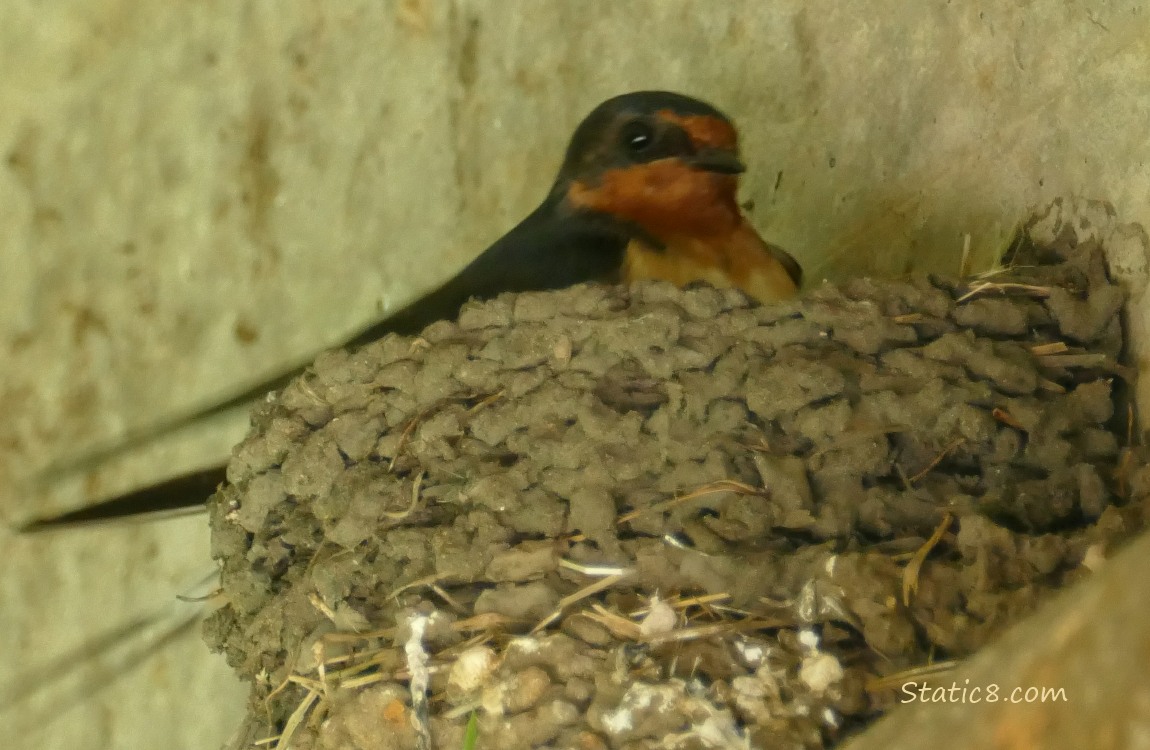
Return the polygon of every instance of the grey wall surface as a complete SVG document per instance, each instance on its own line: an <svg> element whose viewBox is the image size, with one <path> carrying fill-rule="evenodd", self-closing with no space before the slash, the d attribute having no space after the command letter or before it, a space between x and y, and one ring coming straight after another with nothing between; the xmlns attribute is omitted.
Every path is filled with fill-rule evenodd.
<svg viewBox="0 0 1150 750"><path fill-rule="evenodd" d="M803 262L809 282L860 274L897 275L911 268L956 270L967 236L978 267L997 254L1028 207L1067 193L1109 200L1123 220L1150 224L1150 12L1140 3L1041 0L1019 3L865 0L707 2L684 0L419 0L325 3L60 0L0 5L0 413L1 508L8 519L73 505L223 456L244 429L242 413L43 490L27 481L38 468L187 407L308 353L449 276L543 198L572 127L598 100L628 90L661 86L706 98L737 119L750 169L743 186L755 225ZM235 724L242 690L190 629L148 659L81 658L80 647L167 603L198 570L209 568L204 521L195 518L153 526L0 540L6 553L0 595L0 729L8 748L216 747Z"/></svg>

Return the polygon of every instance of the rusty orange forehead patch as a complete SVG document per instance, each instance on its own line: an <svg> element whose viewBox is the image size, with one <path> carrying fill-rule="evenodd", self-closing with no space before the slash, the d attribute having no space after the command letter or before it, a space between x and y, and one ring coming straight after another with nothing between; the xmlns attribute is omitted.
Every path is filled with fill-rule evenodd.
<svg viewBox="0 0 1150 750"><path fill-rule="evenodd" d="M671 110L661 110L656 113L659 118L683 128L691 138L693 145L697 148L714 148L732 151L737 151L737 132L731 123L723 119L706 115L684 115L678 114Z"/></svg>

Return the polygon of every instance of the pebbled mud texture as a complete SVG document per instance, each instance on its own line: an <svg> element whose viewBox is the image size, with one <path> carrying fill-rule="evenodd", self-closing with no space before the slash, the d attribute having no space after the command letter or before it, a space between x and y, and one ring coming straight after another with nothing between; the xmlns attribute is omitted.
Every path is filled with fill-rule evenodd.
<svg viewBox="0 0 1150 750"><path fill-rule="evenodd" d="M283 732L296 748L460 748L472 714L482 748L832 747L895 704L897 683L879 679L931 662L971 654L1053 591L1089 574L1084 563L1140 529L1150 475L1124 452L1126 412L1116 414L1123 293L1108 280L1102 248L1066 234L1046 247L1016 247L1010 270L978 281L929 277L824 286L789 304L757 307L736 291L649 283L626 288L584 286L553 293L511 295L465 308L458 322L435 323L418 338L392 336L354 353L334 352L259 409L212 504L213 554L220 562L226 604L209 619L206 637L252 685L249 741ZM429 661L427 704L417 680L419 653Z"/></svg>

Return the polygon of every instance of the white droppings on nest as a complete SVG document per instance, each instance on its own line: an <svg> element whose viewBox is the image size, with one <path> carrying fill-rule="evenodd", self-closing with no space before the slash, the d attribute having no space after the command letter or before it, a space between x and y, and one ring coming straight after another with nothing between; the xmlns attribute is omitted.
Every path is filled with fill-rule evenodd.
<svg viewBox="0 0 1150 750"><path fill-rule="evenodd" d="M484 689L480 699L480 704L484 712L492 716L503 716L505 712L507 685L501 681Z"/></svg>
<svg viewBox="0 0 1150 750"><path fill-rule="evenodd" d="M451 667L448 678L448 682L450 686L465 693L469 693L481 687L494 671L498 662L496 654L492 649L485 646L476 646L461 653Z"/></svg>
<svg viewBox="0 0 1150 750"><path fill-rule="evenodd" d="M728 711L714 711L702 721L692 726L688 731L666 738L666 747L673 748L681 746L698 747L697 743L702 743L704 747L727 748L750 747L746 737L739 731Z"/></svg>
<svg viewBox="0 0 1150 750"><path fill-rule="evenodd" d="M652 685L644 683L634 683L626 691L619 703L619 707L613 711L604 712L602 716L603 727L609 734L618 735L632 730L635 725L635 712L653 709L658 712L670 710L675 704L681 692L675 683Z"/></svg>
<svg viewBox="0 0 1150 750"><path fill-rule="evenodd" d="M836 728L841 725L841 719L837 712L829 707L823 708L822 716L824 724Z"/></svg>
<svg viewBox="0 0 1150 750"><path fill-rule="evenodd" d="M763 664L766 657L766 652L762 643L754 642L754 643L741 639L735 642L735 648L745 664L750 667L757 667Z"/></svg>
<svg viewBox="0 0 1150 750"><path fill-rule="evenodd" d="M1082 562L1083 566L1092 572L1097 572L1106 564L1106 556L1103 544L1092 544L1085 551Z"/></svg>
<svg viewBox="0 0 1150 750"><path fill-rule="evenodd" d="M516 650L526 654L531 654L538 653L540 649L540 644L537 638L529 636L513 638L508 645L508 652Z"/></svg>
<svg viewBox="0 0 1150 750"><path fill-rule="evenodd" d="M831 686L841 681L844 675L844 670L839 660L829 653L816 651L803 659L799 672L800 680L810 688L813 693L821 695Z"/></svg>
<svg viewBox="0 0 1150 750"><path fill-rule="evenodd" d="M416 732L418 749L429 748L431 744L430 727L428 721L427 695L430 681L429 664L429 656L423 642L424 635L431 619L428 615L415 615L409 621L410 635L404 645L404 651L410 676L409 687L412 704L412 725Z"/></svg>
<svg viewBox="0 0 1150 750"><path fill-rule="evenodd" d="M602 716L603 728L610 734L619 734L631 730L634 724L633 716L631 712L628 708L620 708Z"/></svg>
<svg viewBox="0 0 1150 750"><path fill-rule="evenodd" d="M649 611L640 624L639 631L642 637L646 638L671 632L675 628L677 621L677 616L674 609L656 595L652 597Z"/></svg>

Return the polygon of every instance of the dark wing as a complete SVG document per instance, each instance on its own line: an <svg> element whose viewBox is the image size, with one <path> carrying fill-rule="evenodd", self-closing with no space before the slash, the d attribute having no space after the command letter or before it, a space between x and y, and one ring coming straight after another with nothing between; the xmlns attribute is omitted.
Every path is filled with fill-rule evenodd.
<svg viewBox="0 0 1150 750"><path fill-rule="evenodd" d="M108 521L117 521L132 517L165 518L198 510L226 478L226 466L214 466L164 480L155 484L95 504L54 516L31 520L20 525L17 529L20 533L30 533L73 526L90 525Z"/></svg>
<svg viewBox="0 0 1150 750"><path fill-rule="evenodd" d="M616 281L619 275L628 238L625 227L589 216L569 215L558 217L556 209L548 201L491 246L445 284L343 344L347 347L357 347L378 339L389 333L416 334L432 322L456 318L463 304L472 299L489 299L507 292L541 291L564 288L588 281Z"/></svg>
<svg viewBox="0 0 1150 750"><path fill-rule="evenodd" d="M434 321L454 318L469 299L489 299L502 293L556 289L594 280L614 280L618 277L628 237L623 227L594 217L561 214L550 199L443 285L343 343L343 347L359 347L390 333L415 334ZM177 509L202 505L225 476L224 464L177 477L58 516L36 519L21 526L23 532L144 515L167 515ZM220 413L284 387L314 360L314 355L305 362L277 376L237 392L208 407L136 431L115 445L89 454L65 467L50 467L45 473L73 472L89 468L110 457L168 433L192 421Z"/></svg>

